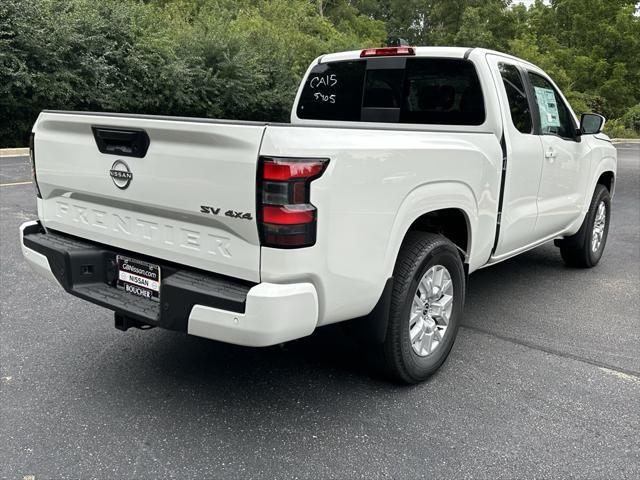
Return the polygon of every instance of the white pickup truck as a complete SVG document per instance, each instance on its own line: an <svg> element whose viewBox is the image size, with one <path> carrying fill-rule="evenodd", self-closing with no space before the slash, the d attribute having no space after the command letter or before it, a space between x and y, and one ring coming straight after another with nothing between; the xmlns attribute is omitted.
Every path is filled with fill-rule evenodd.
<svg viewBox="0 0 640 480"><path fill-rule="evenodd" d="M32 131L31 154L39 220L20 226L23 255L35 270L76 296L114 311L118 329L161 327L244 346L267 346L307 336L320 326L351 319L395 379L410 383L424 380L443 363L453 344L462 315L468 274L553 240L569 266L592 267L601 259L607 237L616 172L616 150L601 129L604 119L596 114L583 114L580 123L556 85L538 66L492 50L440 47L386 47L324 55L312 62L298 90L289 124L84 112L42 111Z"/></svg>

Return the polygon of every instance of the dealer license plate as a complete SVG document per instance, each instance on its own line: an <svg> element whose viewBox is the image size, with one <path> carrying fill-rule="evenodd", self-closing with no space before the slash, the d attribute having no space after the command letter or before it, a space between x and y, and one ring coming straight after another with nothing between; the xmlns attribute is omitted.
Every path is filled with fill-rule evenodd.
<svg viewBox="0 0 640 480"><path fill-rule="evenodd" d="M143 261L119 255L116 258L118 269L118 273L117 288L125 291L134 295L143 297L158 301L160 290L160 266Z"/></svg>

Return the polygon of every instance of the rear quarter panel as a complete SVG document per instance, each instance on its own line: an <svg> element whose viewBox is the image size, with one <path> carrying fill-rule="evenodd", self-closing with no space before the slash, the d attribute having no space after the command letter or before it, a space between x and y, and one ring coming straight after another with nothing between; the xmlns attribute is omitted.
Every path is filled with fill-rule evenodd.
<svg viewBox="0 0 640 480"><path fill-rule="evenodd" d="M472 270L488 261L494 237L500 179L501 149L494 133L460 132L438 132L374 129L330 128L295 126L268 126L260 151L261 155L289 157L321 157L331 159L323 176L312 183L311 201L318 209L318 232L316 245L307 248L294 250L262 248L261 263L261 279L268 282L311 281L318 289L320 301L320 325L368 314L380 296L386 280L391 276L401 242L413 221L425 213L444 208L458 208L464 211L472 231L471 247L467 257Z"/></svg>

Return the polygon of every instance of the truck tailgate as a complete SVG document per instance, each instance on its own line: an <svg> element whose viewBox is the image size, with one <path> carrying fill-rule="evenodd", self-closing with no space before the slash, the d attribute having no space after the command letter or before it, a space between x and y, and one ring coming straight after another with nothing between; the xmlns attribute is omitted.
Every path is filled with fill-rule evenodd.
<svg viewBox="0 0 640 480"><path fill-rule="evenodd" d="M120 115L104 115L64 112L43 112L36 123L35 132L36 175L41 194L40 217L47 228L150 256L222 274L259 282L260 248L255 216L257 159L265 125L251 122L221 122L193 119ZM128 138L145 138L145 132L149 140L145 156L132 156ZM101 131L108 137L100 152L95 135L100 136Z"/></svg>

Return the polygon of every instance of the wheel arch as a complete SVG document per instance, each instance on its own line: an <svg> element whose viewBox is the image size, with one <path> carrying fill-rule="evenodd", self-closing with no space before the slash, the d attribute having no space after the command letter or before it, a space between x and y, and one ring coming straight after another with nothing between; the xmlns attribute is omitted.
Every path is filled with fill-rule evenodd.
<svg viewBox="0 0 640 480"><path fill-rule="evenodd" d="M581 217L583 218L586 214L597 185L600 184L606 187L609 191L611 197L613 198L615 188L616 172L616 160L610 157L602 158L594 170L590 179L589 185L584 202L584 205Z"/></svg>
<svg viewBox="0 0 640 480"><path fill-rule="evenodd" d="M473 244L473 234L478 223L477 204L475 196L468 185L458 182L444 182L425 185L413 191L406 197L397 214L388 248L386 263L387 278L392 275L394 266L403 241L410 231L421 231L441 234L450 240L460 251L462 261L466 269L470 261Z"/></svg>
<svg viewBox="0 0 640 480"><path fill-rule="evenodd" d="M442 235L448 239L457 247L463 266L466 284L469 271L469 254L471 247L471 241L472 229L468 212L459 207L448 207L428 211L416 216L404 230L393 259L394 266L402 245L407 236L413 232L435 233ZM392 292L395 279L390 271L386 280L378 301L371 312L367 315L350 321L351 327L363 333L361 338L367 343L374 343L379 344L385 341L391 303Z"/></svg>
<svg viewBox="0 0 640 480"><path fill-rule="evenodd" d="M478 226L478 205L473 191L467 184L460 182L435 182L422 185L408 193L398 209L391 231L391 236L387 246L385 261L384 279L381 283L379 300L370 313L353 321L353 327L367 332L367 342L381 343L385 338L394 279L393 272L403 242L410 231L422 231L434 233L441 233L438 229L449 233L454 239L448 237L459 249L465 274L469 272L469 263L473 246L474 233ZM439 223L435 220L445 221Z"/></svg>
<svg viewBox="0 0 640 480"><path fill-rule="evenodd" d="M597 180L596 184L602 185L606 187L612 197L615 187L615 174L613 170L606 170L601 173Z"/></svg>
<svg viewBox="0 0 640 480"><path fill-rule="evenodd" d="M612 199L614 195L616 176L616 160L612 157L604 157L599 161L590 178L585 194L582 210L579 217L575 220L563 235L564 237L573 235L578 231L586 216L597 185L602 185L609 190Z"/></svg>
<svg viewBox="0 0 640 480"><path fill-rule="evenodd" d="M471 230L468 215L460 208L446 208L435 210L425 213L414 220L405 233L405 238L411 231L417 231L440 234L452 242L458 249L462 259L463 263L467 263L471 241Z"/></svg>

